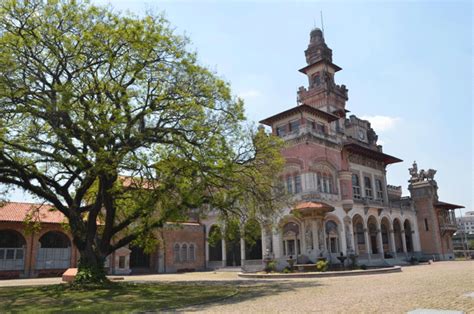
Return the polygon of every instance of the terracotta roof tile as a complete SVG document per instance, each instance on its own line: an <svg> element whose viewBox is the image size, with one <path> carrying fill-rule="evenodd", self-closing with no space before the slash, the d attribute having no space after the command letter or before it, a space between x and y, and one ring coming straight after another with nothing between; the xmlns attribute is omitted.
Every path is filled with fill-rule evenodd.
<svg viewBox="0 0 474 314"><path fill-rule="evenodd" d="M23 222L28 214L34 213L37 209L39 214L39 222L46 223L62 223L67 221L63 214L56 210L53 210L54 206L47 204L24 203L22 202L8 202L4 204L4 206L0 207L0 221Z"/></svg>

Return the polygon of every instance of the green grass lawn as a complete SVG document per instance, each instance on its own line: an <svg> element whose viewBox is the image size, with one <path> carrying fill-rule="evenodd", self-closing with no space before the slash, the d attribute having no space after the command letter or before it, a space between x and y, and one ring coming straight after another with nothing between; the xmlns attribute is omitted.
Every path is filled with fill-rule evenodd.
<svg viewBox="0 0 474 314"><path fill-rule="evenodd" d="M154 283L141 283L137 284L127 283L116 283L107 287L91 290L75 290L65 285L59 285L35 287L12 287L0 288L0 313L9 312L39 312L43 313L56 312L93 312L97 313L108 312L132 312L155 311L180 308L185 306L217 300L237 294L240 288L235 286L218 284Z"/></svg>

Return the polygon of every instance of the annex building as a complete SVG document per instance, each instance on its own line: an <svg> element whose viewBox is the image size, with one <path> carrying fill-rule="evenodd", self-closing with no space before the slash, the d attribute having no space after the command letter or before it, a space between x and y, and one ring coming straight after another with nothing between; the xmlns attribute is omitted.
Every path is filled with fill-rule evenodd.
<svg viewBox="0 0 474 314"><path fill-rule="evenodd" d="M234 237L222 236L230 229L211 211L205 219L176 224L170 223L159 232L162 241L153 254L147 254L137 247L123 247L107 258L106 264L110 272L116 274L177 272L239 266L248 271L263 269L263 258L274 258L281 269L288 265L287 259L294 258L299 263L312 263L322 256L334 264L340 263L337 256L355 254L359 263L370 266L402 264L412 257L446 260L453 259L452 235L457 230L454 209L463 207L440 201L437 194L438 186L434 178L436 170L419 170L416 162L409 170L409 196L402 197L401 187L389 185L386 178L386 167L401 160L384 152L369 122L347 112L348 90L345 85L336 85L335 76L341 68L332 62L332 51L327 45L321 30L315 29L310 32L309 45L305 51L306 65L298 71L308 77L308 85L298 89L298 102L295 106L259 121L271 128L273 134L282 138L287 144L282 152L286 160L286 165L281 177L288 192L294 196L295 205L291 208L285 208L281 217L241 222ZM7 278L58 275L66 269L77 265L78 254L64 225L66 222L59 212L51 211L49 206L23 203L6 203L0 210L0 278ZM32 231L25 228L24 221L31 211L40 217L40 227ZM243 236L250 224L258 229L259 238L248 244Z"/></svg>

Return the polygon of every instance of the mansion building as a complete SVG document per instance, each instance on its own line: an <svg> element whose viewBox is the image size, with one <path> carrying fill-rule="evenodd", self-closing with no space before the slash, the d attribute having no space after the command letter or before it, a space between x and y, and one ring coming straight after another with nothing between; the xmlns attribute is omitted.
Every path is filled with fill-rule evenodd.
<svg viewBox="0 0 474 314"><path fill-rule="evenodd" d="M321 29L313 29L310 34L309 45L305 51L306 65L299 71L308 77L308 87L299 87L297 105L259 122L271 128L273 135L281 137L286 143L282 151L286 164L281 177L287 191L293 195L294 206L283 209L283 214L277 220L266 217L251 221L242 221L239 228L229 228L212 210L205 218L183 223L170 223L159 232L162 241L154 253L148 254L138 247L123 247L107 258L106 266L112 274L177 272L239 266L248 271L262 270L265 257L275 259L280 269L288 265L288 259L296 259L296 263L312 263L321 258L326 258L333 264L339 264L338 256L357 255L358 263L370 266L401 265L413 257L440 260L453 259L452 235L457 229L454 210L462 206L439 201L437 191L438 187L434 177L436 170L418 170L416 162L409 170L409 197L402 197L401 187L387 185L386 166L403 161L386 153L377 143L378 137L368 121L349 114L346 105L349 89L335 83L335 74L342 69L332 62L332 51L326 44ZM78 254L72 243L71 236L61 227L65 219L57 212L48 210L48 205L40 205L41 230L31 233L26 232L23 220L34 205L22 203L9 203L0 208L0 278L29 277L59 274L66 269L77 265ZM257 239L248 244L243 236L249 223L259 230ZM238 231L234 237L222 236L230 229Z"/></svg>

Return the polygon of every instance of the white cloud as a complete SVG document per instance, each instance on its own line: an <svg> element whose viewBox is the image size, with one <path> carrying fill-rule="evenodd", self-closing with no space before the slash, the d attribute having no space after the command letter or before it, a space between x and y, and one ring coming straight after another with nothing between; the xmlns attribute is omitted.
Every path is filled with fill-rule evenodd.
<svg viewBox="0 0 474 314"><path fill-rule="evenodd" d="M401 119L397 117L381 116L375 115L377 116L365 116L359 117L362 119L367 120L371 123L371 127L377 132L384 132L392 129L397 125L400 120Z"/></svg>
<svg viewBox="0 0 474 314"><path fill-rule="evenodd" d="M249 90L238 93L238 97L245 99L255 98L260 96L261 94L261 92L257 90L251 89L253 90Z"/></svg>

